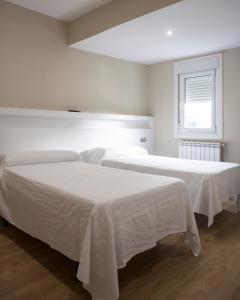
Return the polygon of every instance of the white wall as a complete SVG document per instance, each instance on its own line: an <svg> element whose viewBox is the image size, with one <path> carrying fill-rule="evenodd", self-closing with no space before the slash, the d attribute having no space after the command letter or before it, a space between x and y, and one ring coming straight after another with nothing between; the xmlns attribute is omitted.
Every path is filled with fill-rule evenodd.
<svg viewBox="0 0 240 300"><path fill-rule="evenodd" d="M226 142L227 146L225 153L225 160L227 161L240 162L240 48L235 49L224 52L223 61L223 88L224 110L224 141Z"/></svg>
<svg viewBox="0 0 240 300"><path fill-rule="evenodd" d="M109 112L127 114L146 114L148 110L146 98L146 66L92 54L73 49L67 46L67 27L65 23L56 20L17 6L8 3L0 0L0 106L60 110L77 109L82 111Z"/></svg>
<svg viewBox="0 0 240 300"><path fill-rule="evenodd" d="M177 142L174 138L174 62L167 62L149 66L148 82L149 96L150 113L155 117L154 132L154 145L155 153L161 155L168 156L177 157Z"/></svg>
<svg viewBox="0 0 240 300"><path fill-rule="evenodd" d="M148 71L148 81L150 111L155 117L155 150L156 154L177 157L177 141L174 137L174 61L149 66ZM240 162L240 123L239 119L240 109L240 48L224 51L223 56L223 112L224 126L223 130L224 136L223 140L227 145L224 155L224 160L232 162Z"/></svg>

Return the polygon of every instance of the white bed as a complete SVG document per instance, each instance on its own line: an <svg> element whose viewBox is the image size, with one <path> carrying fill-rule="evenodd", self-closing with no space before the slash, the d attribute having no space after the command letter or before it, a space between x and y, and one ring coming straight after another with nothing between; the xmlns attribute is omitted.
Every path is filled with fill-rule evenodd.
<svg viewBox="0 0 240 300"><path fill-rule="evenodd" d="M154 247L158 241L170 234L185 232L187 240L195 256L199 254L201 247L195 220L190 203L186 186L181 180L126 171L92 165L68 159L68 161L54 160L52 155L46 159L41 159L41 163L32 156L30 165L26 160L23 165L17 161L11 166L4 167L0 183L2 195L0 199L0 213L5 219L27 233L45 242L71 259L80 262L77 274L78 278L90 292L94 300L114 300L118 298L119 294L117 269L125 266L127 262L136 254Z"/></svg>
<svg viewBox="0 0 240 300"><path fill-rule="evenodd" d="M191 160L149 155L145 149L138 147L124 147L122 148L96 148L89 151L81 152L80 159L87 162L104 165L105 166L151 174L180 178L185 182L189 190L190 196L192 203L193 211L208 216L208 226L212 225L214 216L223 210L223 202L227 201L232 197L236 198L240 193L240 165L232 163L215 162Z"/></svg>

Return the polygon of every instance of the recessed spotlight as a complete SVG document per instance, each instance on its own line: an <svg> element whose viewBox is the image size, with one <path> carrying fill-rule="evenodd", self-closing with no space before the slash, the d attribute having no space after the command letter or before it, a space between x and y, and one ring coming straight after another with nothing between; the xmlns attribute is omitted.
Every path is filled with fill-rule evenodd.
<svg viewBox="0 0 240 300"><path fill-rule="evenodd" d="M170 29L169 30L168 29L166 33L168 37L171 37L173 35L173 31L174 30Z"/></svg>

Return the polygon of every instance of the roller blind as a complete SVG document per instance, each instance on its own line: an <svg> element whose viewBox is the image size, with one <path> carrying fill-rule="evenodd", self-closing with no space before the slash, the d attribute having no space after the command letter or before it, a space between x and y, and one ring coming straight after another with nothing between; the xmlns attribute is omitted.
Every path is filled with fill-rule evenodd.
<svg viewBox="0 0 240 300"><path fill-rule="evenodd" d="M205 74L205 75L189 77L185 78L185 103L202 102L212 102L214 95L213 90L214 92L214 77L211 73L209 74Z"/></svg>
<svg viewBox="0 0 240 300"><path fill-rule="evenodd" d="M180 117L180 124L181 128L188 130L188 129L209 130L214 130L215 126L215 119L214 115L215 109L215 71L213 70L206 71L193 73L180 75L180 87L179 85L181 95L180 100L181 104Z"/></svg>

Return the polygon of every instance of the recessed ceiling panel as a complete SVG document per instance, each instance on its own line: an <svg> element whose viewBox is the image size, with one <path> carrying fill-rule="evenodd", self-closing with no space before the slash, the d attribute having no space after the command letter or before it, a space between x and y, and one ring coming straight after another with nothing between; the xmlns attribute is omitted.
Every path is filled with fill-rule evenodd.
<svg viewBox="0 0 240 300"><path fill-rule="evenodd" d="M176 4L151 13L106 31L87 39L72 45L72 47L91 52L108 56L141 63L149 64L185 57L210 53L240 46L240 0L185 0Z"/></svg>

